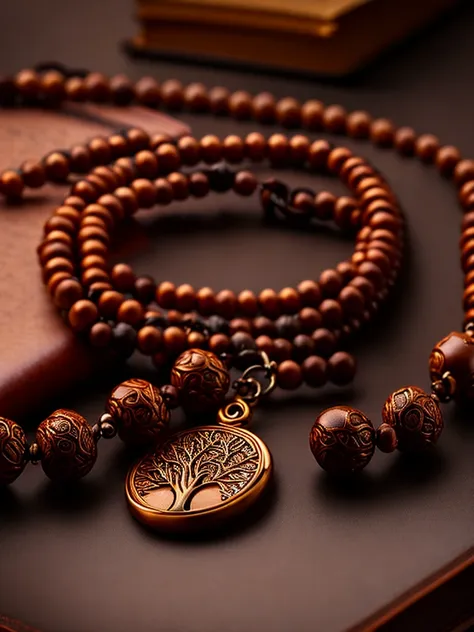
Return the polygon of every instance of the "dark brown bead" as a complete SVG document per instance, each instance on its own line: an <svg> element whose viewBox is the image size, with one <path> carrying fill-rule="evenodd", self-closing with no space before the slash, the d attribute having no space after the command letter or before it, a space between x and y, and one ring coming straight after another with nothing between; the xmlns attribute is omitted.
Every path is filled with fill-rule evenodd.
<svg viewBox="0 0 474 632"><path fill-rule="evenodd" d="M157 148L155 153L158 159L159 171L166 174L179 170L181 164L180 155L177 148L173 145L169 143L164 143Z"/></svg>
<svg viewBox="0 0 474 632"><path fill-rule="evenodd" d="M280 388L287 390L293 390L302 385L303 377L301 368L294 360L285 360L279 364L277 370L277 383Z"/></svg>
<svg viewBox="0 0 474 632"><path fill-rule="evenodd" d="M185 105L193 112L207 112L210 107L210 102L208 92L204 84L198 82L194 82L185 87L184 94Z"/></svg>
<svg viewBox="0 0 474 632"><path fill-rule="evenodd" d="M38 188L44 185L46 181L46 174L44 166L37 162L33 161L27 161L22 164L21 169L22 178L25 185L31 188Z"/></svg>
<svg viewBox="0 0 474 632"><path fill-rule="evenodd" d="M164 330L163 335L163 341L165 350L172 355L177 355L181 353L185 348L187 343L187 338L186 334L184 330L176 326L170 326Z"/></svg>
<svg viewBox="0 0 474 632"><path fill-rule="evenodd" d="M217 410L222 404L229 388L230 382L229 372L221 361L214 353L199 349L191 349L181 354L174 363L171 373L171 383L179 391L181 404L186 412L195 414Z"/></svg>
<svg viewBox="0 0 474 632"><path fill-rule="evenodd" d="M357 208L357 204L356 200L348 196L341 196L336 201L334 209L334 220L338 227L345 231L352 227L351 219L354 212Z"/></svg>
<svg viewBox="0 0 474 632"><path fill-rule="evenodd" d="M72 251L71 247L63 243L59 242L50 242L45 244L41 248L39 252L39 258L42 265L43 265L49 260L56 257L64 257L70 260L73 258Z"/></svg>
<svg viewBox="0 0 474 632"><path fill-rule="evenodd" d="M159 306L165 309L171 309L175 307L176 303L176 289L175 285L170 282L165 281L160 284L157 289L156 294L156 299Z"/></svg>
<svg viewBox="0 0 474 632"><path fill-rule="evenodd" d="M300 363L314 352L314 342L311 337L305 334L299 334L294 337L293 343L293 358L299 363Z"/></svg>
<svg viewBox="0 0 474 632"><path fill-rule="evenodd" d="M437 441L443 429L443 418L438 404L435 399L416 386L408 386L392 393L386 401L383 408L382 415L383 421L394 429L398 442L398 449L404 451L418 451L434 445Z"/></svg>
<svg viewBox="0 0 474 632"><path fill-rule="evenodd" d="M394 138L395 129L392 122L387 119L380 118L373 121L371 125L370 136L371 139L376 145L384 147L389 147L393 144Z"/></svg>
<svg viewBox="0 0 474 632"><path fill-rule="evenodd" d="M154 108L158 106L161 100L161 95L160 86L154 77L146 76L140 79L135 85L135 92L137 100L141 104L151 108Z"/></svg>
<svg viewBox="0 0 474 632"><path fill-rule="evenodd" d="M222 145L222 155L223 159L231 164L236 164L242 161L244 157L244 141L238 136L233 134L224 138Z"/></svg>
<svg viewBox="0 0 474 632"><path fill-rule="evenodd" d="M230 338L226 335L222 333L218 333L212 335L209 340L209 349L213 352L218 355L227 352L230 346Z"/></svg>
<svg viewBox="0 0 474 632"><path fill-rule="evenodd" d="M252 103L252 108L253 118L259 122L265 124L275 123L276 117L276 101L273 95L268 92L262 92L254 97Z"/></svg>
<svg viewBox="0 0 474 632"><path fill-rule="evenodd" d="M208 287L204 287L199 289L195 296L197 303L197 310L203 315L209 315L215 312L216 308L216 300L214 291Z"/></svg>
<svg viewBox="0 0 474 632"><path fill-rule="evenodd" d="M177 408L179 405L179 392L175 387L170 384L166 384L160 387L160 393L163 398L168 409L171 410Z"/></svg>
<svg viewBox="0 0 474 632"><path fill-rule="evenodd" d="M342 308L340 304L337 300L331 299L326 299L320 304L319 309L323 322L325 326L332 329L340 327L342 323L343 317L343 313Z"/></svg>
<svg viewBox="0 0 474 632"><path fill-rule="evenodd" d="M274 345L273 341L270 337L265 335L261 335L255 340L258 350L263 352L267 354L271 358L273 357L274 349Z"/></svg>
<svg viewBox="0 0 474 632"><path fill-rule="evenodd" d="M135 155L135 163L138 174L139 175L145 178L151 179L157 176L158 172L158 160L156 156L152 151L148 150L142 150Z"/></svg>
<svg viewBox="0 0 474 632"><path fill-rule="evenodd" d="M387 423L383 422L377 429L376 434L376 445L382 452L387 453L391 453L397 448L398 442L397 436L395 431L393 427Z"/></svg>
<svg viewBox="0 0 474 632"><path fill-rule="evenodd" d="M447 146L440 147L436 154L435 163L438 169L442 175L446 176L450 176L453 172L458 163L461 159L461 155L459 150L455 147L450 145L445 145Z"/></svg>
<svg viewBox="0 0 474 632"><path fill-rule="evenodd" d="M20 198L24 189L24 183L23 179L20 174L15 171L11 170L5 170L0 176L0 191L5 197L10 198Z"/></svg>
<svg viewBox="0 0 474 632"><path fill-rule="evenodd" d="M71 77L66 80L65 85L65 90L67 99L74 102L78 102L85 101L88 96L88 92L85 83L83 79L79 77Z"/></svg>
<svg viewBox="0 0 474 632"><path fill-rule="evenodd" d="M196 331L192 331L187 334L187 346L190 348L203 348L206 346L207 340L205 336L200 332Z"/></svg>
<svg viewBox="0 0 474 632"><path fill-rule="evenodd" d="M271 337L276 336L276 326L274 322L267 317L263 316L259 316L254 319L253 324L253 331L256 336L263 335L267 335Z"/></svg>
<svg viewBox="0 0 474 632"><path fill-rule="evenodd" d="M92 327L89 333L89 340L92 346L96 347L101 348L107 347L111 343L112 339L112 329L108 323L102 322L96 322Z"/></svg>
<svg viewBox="0 0 474 632"><path fill-rule="evenodd" d="M144 355L153 355L162 349L162 332L158 328L151 326L145 326L138 331L137 338L137 347Z"/></svg>
<svg viewBox="0 0 474 632"><path fill-rule="evenodd" d="M244 196L248 196L252 195L255 191L257 187L258 183L256 178L251 172L247 171L239 171L235 177L233 186L233 190L240 195Z"/></svg>
<svg viewBox="0 0 474 632"><path fill-rule="evenodd" d="M211 112L217 115L227 114L229 109L228 102L229 104L230 91L224 87L216 86L209 91L209 101Z"/></svg>
<svg viewBox="0 0 474 632"><path fill-rule="evenodd" d="M241 90L233 93L229 98L228 102L230 115L239 120L251 118L253 101L252 96L248 92Z"/></svg>
<svg viewBox="0 0 474 632"><path fill-rule="evenodd" d="M395 147L399 152L400 154L408 156L413 155L417 138L415 132L412 128L408 127L400 127L395 133L394 143Z"/></svg>
<svg viewBox="0 0 474 632"><path fill-rule="evenodd" d="M246 157L255 162L258 162L264 160L267 154L267 143L265 138L262 134L257 132L253 132L246 136L244 145Z"/></svg>
<svg viewBox="0 0 474 632"><path fill-rule="evenodd" d="M86 330L94 324L98 317L98 311L96 305L89 300L81 299L74 304L69 311L68 316L69 323L74 331L79 332Z"/></svg>
<svg viewBox="0 0 474 632"><path fill-rule="evenodd" d="M90 100L98 102L105 102L109 100L111 96L111 91L108 79L105 75L97 72L93 72L86 77L84 81L88 96Z"/></svg>
<svg viewBox="0 0 474 632"><path fill-rule="evenodd" d="M208 194L210 190L210 186L209 179L207 175L203 173L198 172L189 175L188 183L189 189L189 193L195 197L200 198L204 197Z"/></svg>
<svg viewBox="0 0 474 632"><path fill-rule="evenodd" d="M118 435L127 445L134 446L153 447L168 427L170 417L170 413L158 388L150 383L140 379L128 379L114 388L106 404L106 410L113 418L118 430Z"/></svg>
<svg viewBox="0 0 474 632"><path fill-rule="evenodd" d="M36 439L41 455L41 464L46 475L54 481L69 482L82 478L90 472L96 460L97 454L96 443L93 434L92 429L84 418L75 411L60 409L53 413L39 425L36 434Z"/></svg>
<svg viewBox="0 0 474 632"><path fill-rule="evenodd" d="M287 97L278 101L276 105L276 113L277 121L283 126L289 128L299 127L301 123L301 105L297 100L292 97Z"/></svg>
<svg viewBox="0 0 474 632"><path fill-rule="evenodd" d="M179 139L177 144L181 159L181 161L184 165L193 166L197 164L200 160L201 156L200 148L200 144L194 137L190 136L184 136Z"/></svg>
<svg viewBox="0 0 474 632"><path fill-rule="evenodd" d="M150 137L145 131L139 128L133 128L126 131L125 137L128 143L131 152L135 153L143 149L150 149L151 142Z"/></svg>
<svg viewBox="0 0 474 632"><path fill-rule="evenodd" d="M200 144L200 151L202 160L208 164L214 164L220 161L222 157L222 144L220 140L216 135L208 134L201 139Z"/></svg>
<svg viewBox="0 0 474 632"><path fill-rule="evenodd" d="M343 280L340 274L334 270L328 269L321 273L319 280L319 286L322 292L325 297L336 297L342 288L343 284Z"/></svg>
<svg viewBox="0 0 474 632"><path fill-rule="evenodd" d="M474 179L474 160L470 159L465 159L459 161L455 167L454 172L454 180L457 186L460 187L465 183Z"/></svg>
<svg viewBox="0 0 474 632"><path fill-rule="evenodd" d="M175 294L176 298L176 308L180 311L184 312L188 312L194 309L196 301L196 294L194 289L191 285L187 284L182 284L176 288Z"/></svg>
<svg viewBox="0 0 474 632"><path fill-rule="evenodd" d="M312 334L312 338L315 344L315 353L323 357L328 357L332 355L336 348L337 342L336 337L333 332L327 329L323 328L317 328Z"/></svg>
<svg viewBox="0 0 474 632"><path fill-rule="evenodd" d="M349 261L341 261L336 267L336 272L343 278L343 283L347 283L354 278L357 274L357 268Z"/></svg>
<svg viewBox="0 0 474 632"><path fill-rule="evenodd" d="M358 270L360 275L367 278L374 286L377 291L383 288L384 282L384 277L379 267L374 263L369 261L365 261L359 265Z"/></svg>
<svg viewBox="0 0 474 632"><path fill-rule="evenodd" d="M356 370L356 363L354 357L345 351L338 351L331 356L328 361L328 377L331 382L337 385L341 386L349 384L354 378Z"/></svg>
<svg viewBox="0 0 474 632"><path fill-rule="evenodd" d="M322 126L324 110L324 106L322 102L317 100L308 100L301 106L301 122L303 127L312 131L320 130Z"/></svg>
<svg viewBox="0 0 474 632"><path fill-rule="evenodd" d="M180 110L184 104L184 91L183 86L180 81L172 79L164 82L161 87L161 94L163 102L168 109L173 111Z"/></svg>
<svg viewBox="0 0 474 632"><path fill-rule="evenodd" d="M237 298L234 292L230 290L221 290L216 296L216 312L221 316L227 319L233 318L237 310Z"/></svg>
<svg viewBox="0 0 474 632"><path fill-rule="evenodd" d="M417 156L424 162L428 163L433 162L437 154L440 145L437 137L431 134L423 134L418 137L415 144L415 151Z"/></svg>
<svg viewBox="0 0 474 632"><path fill-rule="evenodd" d="M287 164L289 160L289 143L287 137L282 134L274 134L267 140L268 153L269 159L273 166L283 166Z"/></svg>
<svg viewBox="0 0 474 632"><path fill-rule="evenodd" d="M343 309L344 313L351 317L358 318L363 314L365 306L365 301L364 296L360 290L353 286L346 286L341 291L338 297L338 299Z"/></svg>
<svg viewBox="0 0 474 632"><path fill-rule="evenodd" d="M19 424L3 417L0 417L0 487L13 483L23 471L27 462L26 458L28 445L25 433Z"/></svg>
<svg viewBox="0 0 474 632"><path fill-rule="evenodd" d="M429 359L430 379L434 382L440 382L444 387L442 392L437 391L438 395L444 399L454 394L460 400L474 398L473 376L474 358L474 340L469 334L458 332L452 332L434 346ZM449 374L449 380L444 378L445 374Z"/></svg>
<svg viewBox="0 0 474 632"><path fill-rule="evenodd" d="M258 311L258 303L257 298L253 292L249 290L243 290L238 296L238 308L241 313L246 316L252 317L256 315Z"/></svg>
<svg viewBox="0 0 474 632"><path fill-rule="evenodd" d="M273 357L277 362L282 362L291 358L293 349L292 345L289 340L282 338L275 338L273 342L274 346Z"/></svg>
<svg viewBox="0 0 474 632"><path fill-rule="evenodd" d="M297 290L291 287L286 287L279 292L278 297L281 308L282 313L287 314L294 314L298 312L301 306L301 301L300 296Z"/></svg>
<svg viewBox="0 0 474 632"><path fill-rule="evenodd" d="M363 139L364 138L369 138L372 121L370 114L364 111L354 111L347 115L347 132L350 137Z"/></svg>
<svg viewBox="0 0 474 632"><path fill-rule="evenodd" d="M309 440L311 450L318 464L331 475L342 476L360 471L370 462L375 450L375 431L371 422L360 410L343 406L337 406L325 410L317 418L311 430Z"/></svg>
<svg viewBox="0 0 474 632"><path fill-rule="evenodd" d="M331 150L331 146L328 141L322 139L313 142L310 146L308 152L308 163L310 168L316 171L321 171L325 169L327 165L327 161Z"/></svg>
<svg viewBox="0 0 474 632"><path fill-rule="evenodd" d="M305 136L299 134L292 137L289 142L290 154L290 160L292 164L299 165L303 165L307 162L309 153L310 143L309 139Z"/></svg>
<svg viewBox="0 0 474 632"><path fill-rule="evenodd" d="M350 149L346 147L337 147L334 149L332 149L328 157L327 164L328 169L331 173L335 174L339 174L344 165L346 161L352 158L352 153Z"/></svg>
<svg viewBox="0 0 474 632"><path fill-rule="evenodd" d="M64 271L60 271L51 276L47 283L47 290L50 295L53 296L56 289L60 282L64 280L71 279L72 277L70 273Z"/></svg>
<svg viewBox="0 0 474 632"><path fill-rule="evenodd" d="M297 288L303 306L309 306L313 307L318 306L321 300L321 292L319 284L314 281L310 280L305 280L300 282Z"/></svg>
<svg viewBox="0 0 474 632"><path fill-rule="evenodd" d="M326 130L332 133L344 133L346 126L347 115L345 109L338 105L330 105L323 111L323 124Z"/></svg>
<svg viewBox="0 0 474 632"><path fill-rule="evenodd" d="M114 286L118 291L123 292L132 292L134 287L135 280L136 278L132 268L128 265L123 263L119 263L112 268L111 275L112 282Z"/></svg>
<svg viewBox="0 0 474 632"><path fill-rule="evenodd" d="M139 207L144 208L151 208L156 202L156 188L152 182L143 178L141 178L132 182L131 187L132 190L136 196L137 202Z"/></svg>
<svg viewBox="0 0 474 632"><path fill-rule="evenodd" d="M302 330L310 333L314 331L322 325L322 318L320 313L316 309L309 307L304 307L299 313L298 315Z"/></svg>
<svg viewBox="0 0 474 632"><path fill-rule="evenodd" d="M80 283L76 280L72 279L65 279L57 285L54 294L54 300L55 304L58 308L68 310L78 301L83 298L83 290Z"/></svg>
<svg viewBox="0 0 474 632"><path fill-rule="evenodd" d="M140 302L134 299L127 299L121 303L117 313L117 321L124 322L136 326L144 319L144 310Z"/></svg>
<svg viewBox="0 0 474 632"><path fill-rule="evenodd" d="M311 355L305 359L302 365L303 378L306 384L312 387L320 387L327 383L327 362L322 358L315 355Z"/></svg>
<svg viewBox="0 0 474 632"><path fill-rule="evenodd" d="M315 214L316 218L324 221L332 218L334 213L334 209L336 201L336 197L331 193L327 191L319 191L315 198Z"/></svg>
<svg viewBox="0 0 474 632"><path fill-rule="evenodd" d="M165 178L158 178L154 183L155 188L156 192L156 203L160 205L166 205L172 202L173 198L173 189L169 181Z"/></svg>
<svg viewBox="0 0 474 632"><path fill-rule="evenodd" d="M278 297L277 293L273 290L268 288L261 291L258 298L262 313L270 318L277 318L280 314L280 306Z"/></svg>
<svg viewBox="0 0 474 632"><path fill-rule="evenodd" d="M38 97L41 89L41 84L39 75L33 70L25 69L16 74L15 80L15 84L18 91L21 96L28 100L34 99Z"/></svg>
<svg viewBox="0 0 474 632"><path fill-rule="evenodd" d="M142 276L135 279L134 293L137 299L143 304L147 304L153 301L155 297L156 289L156 284L153 278L149 276Z"/></svg>

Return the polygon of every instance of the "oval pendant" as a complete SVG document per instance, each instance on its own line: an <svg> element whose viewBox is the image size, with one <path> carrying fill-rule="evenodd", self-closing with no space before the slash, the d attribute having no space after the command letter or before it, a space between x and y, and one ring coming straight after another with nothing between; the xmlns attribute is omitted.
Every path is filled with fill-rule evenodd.
<svg viewBox="0 0 474 632"><path fill-rule="evenodd" d="M130 511L139 521L152 528L169 532L185 532L213 526L244 511L260 496L270 479L272 468L271 454L264 442L251 432L242 428L217 426L202 426L174 434L153 451L141 458L129 471L126 481L126 493Z"/></svg>

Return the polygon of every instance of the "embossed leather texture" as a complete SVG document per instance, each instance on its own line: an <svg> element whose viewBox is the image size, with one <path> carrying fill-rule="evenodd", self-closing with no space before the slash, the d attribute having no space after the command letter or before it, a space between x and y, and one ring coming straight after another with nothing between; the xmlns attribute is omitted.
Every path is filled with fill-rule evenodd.
<svg viewBox="0 0 474 632"><path fill-rule="evenodd" d="M13 206L0 201L0 230L1 242L0 265L0 295L2 299L0 314L0 409L4 416L21 417L76 381L84 380L102 361L71 333L52 304L42 283L35 250L42 234L42 226L56 204L60 203L67 191L65 186L49 185L39 190L26 190L23 203ZM51 150L69 147L97 135L109 134L114 130L138 125L151 133L165 133L175 136L185 133L188 127L168 116L138 107L124 109L106 106L74 105L63 111L13 110L0 110L0 168L17 167L26 159L38 159Z"/></svg>

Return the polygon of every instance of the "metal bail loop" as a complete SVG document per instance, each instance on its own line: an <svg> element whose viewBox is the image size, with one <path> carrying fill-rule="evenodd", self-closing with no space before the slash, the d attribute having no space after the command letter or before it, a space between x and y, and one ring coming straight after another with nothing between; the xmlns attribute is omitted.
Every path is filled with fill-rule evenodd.
<svg viewBox="0 0 474 632"><path fill-rule="evenodd" d="M218 413L218 423L225 426L240 427L248 427L251 421L253 412L250 406L246 401L239 397L236 398L221 408Z"/></svg>

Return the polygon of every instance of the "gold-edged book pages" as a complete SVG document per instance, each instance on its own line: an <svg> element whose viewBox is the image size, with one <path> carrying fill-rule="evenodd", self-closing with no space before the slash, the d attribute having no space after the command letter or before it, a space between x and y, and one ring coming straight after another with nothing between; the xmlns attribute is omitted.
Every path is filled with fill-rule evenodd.
<svg viewBox="0 0 474 632"><path fill-rule="evenodd" d="M250 63L272 67L308 71L328 75L345 75L358 69L386 48L420 28L444 10L456 4L458 0L424 0L418 3L411 0L135 0L141 31L131 42L135 52L162 53L187 57L199 56L204 59Z"/></svg>

